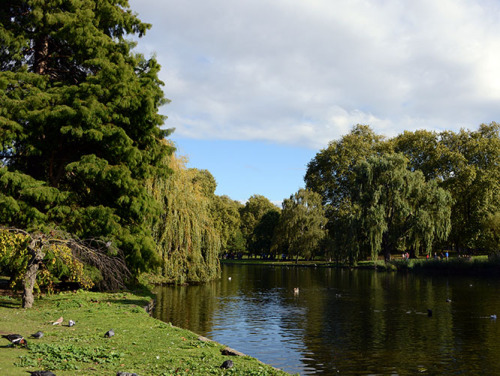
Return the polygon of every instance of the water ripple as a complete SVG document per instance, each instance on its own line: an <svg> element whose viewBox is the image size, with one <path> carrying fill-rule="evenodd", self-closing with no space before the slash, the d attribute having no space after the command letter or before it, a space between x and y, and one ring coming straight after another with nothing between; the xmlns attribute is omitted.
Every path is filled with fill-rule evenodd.
<svg viewBox="0 0 500 376"><path fill-rule="evenodd" d="M291 373L337 375L413 375L500 374L500 322L489 319L491 314L500 314L500 284L484 279L454 278L419 276L367 271L349 271L325 269L224 266L222 281L204 286L163 288L158 296L157 316L163 320L192 330ZM428 318L427 311L431 307L433 316ZM293 291L298 285L300 290L297 295Z"/></svg>

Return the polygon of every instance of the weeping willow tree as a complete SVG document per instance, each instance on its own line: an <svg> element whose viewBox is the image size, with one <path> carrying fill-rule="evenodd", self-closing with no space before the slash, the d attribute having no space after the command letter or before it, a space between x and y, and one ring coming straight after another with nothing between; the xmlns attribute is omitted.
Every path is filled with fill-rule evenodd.
<svg viewBox="0 0 500 376"><path fill-rule="evenodd" d="M364 233L370 248L372 259L376 260L381 251L387 261L395 251L409 250L413 256L417 256L421 253L430 254L435 243L446 240L451 228L451 197L448 192L438 187L435 181L426 182L423 174L419 171L411 171L407 169L407 160L402 154L394 154L379 157L374 156L356 165L352 196L359 207L358 217L359 233Z"/></svg>
<svg viewBox="0 0 500 376"><path fill-rule="evenodd" d="M185 159L173 155L165 158L164 165L173 172L168 177L156 177L149 181L148 188L162 208L160 217L151 225L158 255L160 259L160 269L154 277L153 281L157 283L197 283L211 280L220 277L220 266L218 258L221 247L220 233L216 230L213 212L214 193L216 184L214 179L208 172L195 169L187 169Z"/></svg>

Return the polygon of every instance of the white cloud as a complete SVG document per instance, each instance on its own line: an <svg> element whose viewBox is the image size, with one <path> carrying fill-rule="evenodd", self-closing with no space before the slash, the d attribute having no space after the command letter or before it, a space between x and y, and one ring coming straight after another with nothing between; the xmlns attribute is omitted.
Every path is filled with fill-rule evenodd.
<svg viewBox="0 0 500 376"><path fill-rule="evenodd" d="M175 1L133 0L130 5L144 21L153 23L153 28L145 39L139 42L139 49L148 54L155 52L163 68L161 78L166 83L165 93L173 102L162 110L169 116L167 127L176 127L176 134L186 137L216 139L262 140L317 148L347 132L356 123L369 124L378 132L391 136L405 129L457 129L464 126L474 128L480 123L500 120L500 68L500 10L497 1L435 0L404 1L390 0L273 0L203 0Z"/></svg>

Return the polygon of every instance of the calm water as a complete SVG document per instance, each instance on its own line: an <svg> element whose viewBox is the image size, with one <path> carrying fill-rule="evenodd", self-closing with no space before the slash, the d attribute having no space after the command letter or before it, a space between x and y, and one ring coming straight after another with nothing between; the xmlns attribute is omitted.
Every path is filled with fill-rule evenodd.
<svg viewBox="0 0 500 376"><path fill-rule="evenodd" d="M202 286L180 287L162 287L158 292L155 316L162 320L198 333L291 373L333 375L500 375L500 279L428 276L396 273L380 273L364 270L342 270L318 268L300 268L242 265L224 265L222 280ZM498 320L490 319L491 314L498 314ZM428 317L426 309L432 309L432 317ZM294 293L294 287L299 287L299 294Z"/></svg>

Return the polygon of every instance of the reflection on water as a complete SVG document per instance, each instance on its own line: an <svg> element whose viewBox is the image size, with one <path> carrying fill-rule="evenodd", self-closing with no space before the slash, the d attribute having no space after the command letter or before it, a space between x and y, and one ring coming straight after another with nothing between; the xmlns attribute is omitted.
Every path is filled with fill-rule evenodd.
<svg viewBox="0 0 500 376"><path fill-rule="evenodd" d="M157 305L155 315L159 319L190 330L236 349L290 373L334 375L385 374L400 375L427 374L453 375L462 374L492 375L500 374L500 285L498 280L463 277L444 277L394 273L380 273L364 270L348 270L240 265L224 265L222 280L205 285L186 287L162 287L157 290ZM498 321L490 318L491 314L498 314ZM427 309L432 309L432 317L428 317ZM299 287L299 293L294 293L294 287Z"/></svg>

